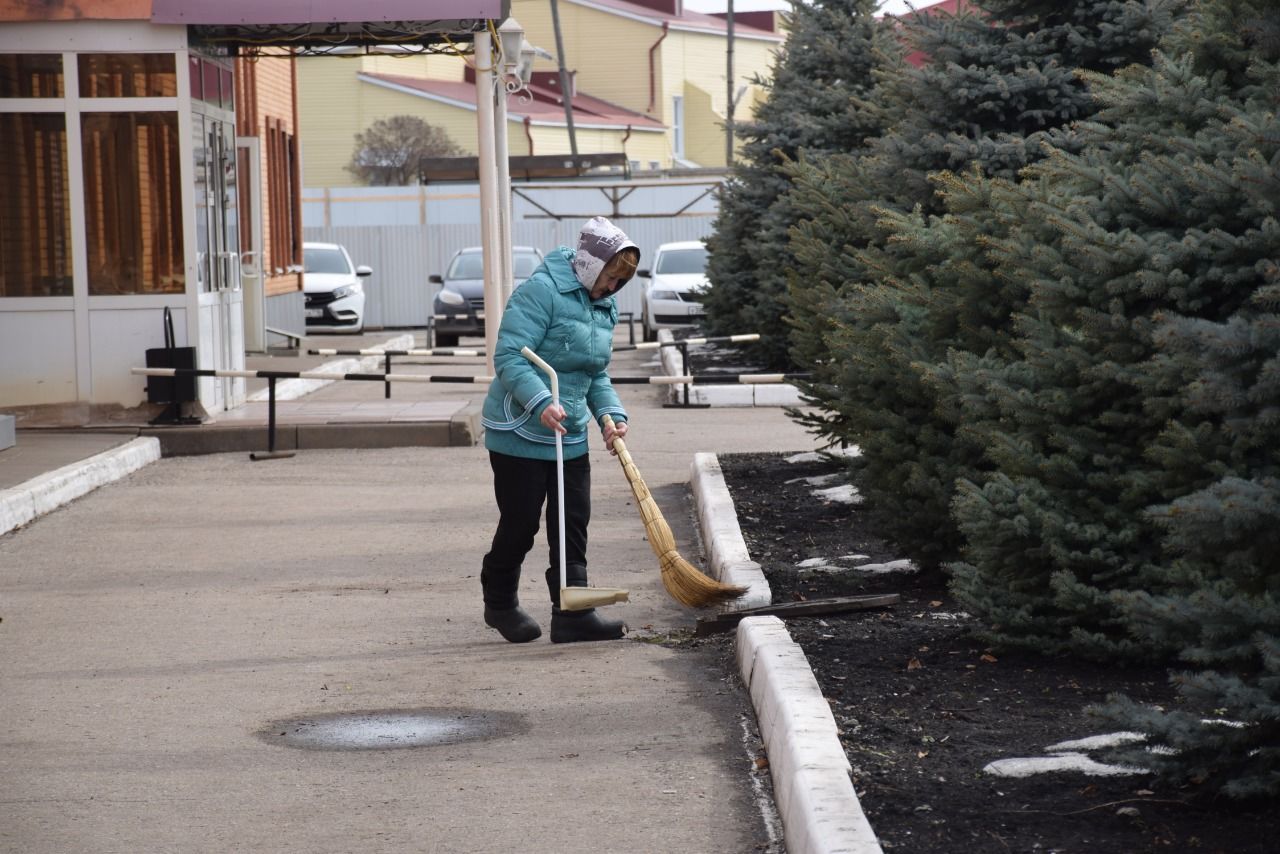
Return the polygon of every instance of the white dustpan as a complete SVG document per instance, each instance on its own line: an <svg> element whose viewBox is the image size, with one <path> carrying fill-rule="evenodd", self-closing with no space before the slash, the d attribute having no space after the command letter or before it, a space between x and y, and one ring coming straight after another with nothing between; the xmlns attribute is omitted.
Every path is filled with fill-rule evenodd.
<svg viewBox="0 0 1280 854"><path fill-rule="evenodd" d="M563 467L563 448L561 434L556 430L555 435L557 474L559 557L560 609L564 611L582 610L629 600L629 590L617 588L581 587L567 587L567 576ZM547 374L550 378L553 405L559 407L558 376L554 369L528 347L523 347L521 353L528 359Z"/></svg>

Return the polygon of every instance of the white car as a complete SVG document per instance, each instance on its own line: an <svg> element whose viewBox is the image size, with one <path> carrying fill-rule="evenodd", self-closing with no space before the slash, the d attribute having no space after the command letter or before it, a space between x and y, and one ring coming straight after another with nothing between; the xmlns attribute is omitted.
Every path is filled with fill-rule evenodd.
<svg viewBox="0 0 1280 854"><path fill-rule="evenodd" d="M304 266L303 287L305 298L305 326L307 332L335 332L360 333L363 329L365 296L362 279L372 276L372 269L366 265L355 266L344 246L332 243L305 242L304 247Z"/></svg>
<svg viewBox="0 0 1280 854"><path fill-rule="evenodd" d="M652 268L637 270L637 277L649 280L642 295L642 324L645 341L656 341L658 329L695 326L705 318L705 310L700 300L701 294L710 286L706 271L708 252L703 241L686 241L662 244L657 248Z"/></svg>

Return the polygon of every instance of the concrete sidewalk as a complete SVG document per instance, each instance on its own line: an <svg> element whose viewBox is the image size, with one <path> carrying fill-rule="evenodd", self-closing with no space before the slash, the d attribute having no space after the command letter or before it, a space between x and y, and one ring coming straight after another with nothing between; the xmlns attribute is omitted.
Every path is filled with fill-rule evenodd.
<svg viewBox="0 0 1280 854"><path fill-rule="evenodd" d="M8 651L1 662L0 849L28 851L181 851L730 852L779 849L751 768L758 748L751 703L714 647L671 645L697 616L667 598L624 474L596 442L592 547L593 583L630 588L633 601L609 609L633 628L627 641L581 645L508 645L480 622L478 568L496 520L485 451L479 445L303 450L293 459L253 463L244 452L163 459L0 538L0 633ZM633 421L628 446L687 557L703 562L688 483L695 453L810 450L814 440L778 409L668 409L653 386L619 386ZM413 749L306 749L289 745L289 734L324 731L332 714L422 715L452 723L445 743ZM531 611L547 626L541 535L520 590ZM381 384L347 382L314 391L305 400L353 404L377 401ZM477 403L485 387L414 385L415 401ZM615 374L648 375L658 371L653 351L629 351L615 357ZM80 437L79 453L135 437Z"/></svg>

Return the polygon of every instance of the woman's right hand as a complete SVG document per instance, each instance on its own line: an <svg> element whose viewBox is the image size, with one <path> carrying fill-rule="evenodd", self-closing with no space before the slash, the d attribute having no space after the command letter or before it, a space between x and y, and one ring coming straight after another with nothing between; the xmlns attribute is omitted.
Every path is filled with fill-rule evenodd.
<svg viewBox="0 0 1280 854"><path fill-rule="evenodd" d="M565 419L566 415L565 410L560 406L553 404L549 404L543 411L540 417L541 424L548 429L564 435L567 431L563 426L561 422Z"/></svg>

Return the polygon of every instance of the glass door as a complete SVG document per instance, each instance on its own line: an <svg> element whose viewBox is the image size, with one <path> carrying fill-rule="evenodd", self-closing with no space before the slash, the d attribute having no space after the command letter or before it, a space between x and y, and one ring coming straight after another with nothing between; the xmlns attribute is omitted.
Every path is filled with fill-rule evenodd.
<svg viewBox="0 0 1280 854"><path fill-rule="evenodd" d="M244 364L244 322L239 243L239 198L237 160L233 115L222 116L196 111L193 116L197 220L197 263L200 282L202 324L209 323L214 369L242 369ZM244 402L246 384L242 378L216 378L214 404L216 409L230 409Z"/></svg>

